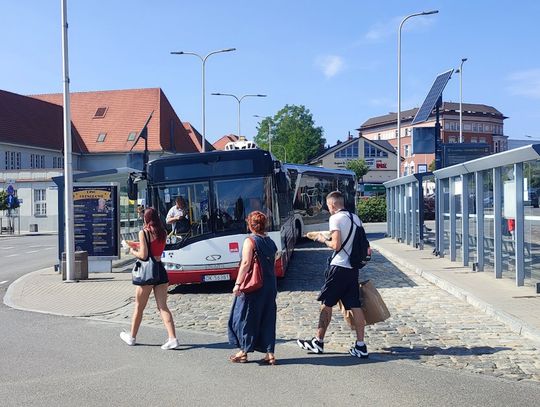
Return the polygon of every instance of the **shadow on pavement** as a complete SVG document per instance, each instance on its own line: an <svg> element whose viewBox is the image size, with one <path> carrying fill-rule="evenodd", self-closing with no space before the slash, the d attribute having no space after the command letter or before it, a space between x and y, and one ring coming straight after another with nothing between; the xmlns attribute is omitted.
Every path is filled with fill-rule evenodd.
<svg viewBox="0 0 540 407"><path fill-rule="evenodd" d="M434 356L438 355L449 356L455 356L490 355L501 351L512 350L508 347L495 347L485 346L471 347L458 346L454 347L445 348L437 347L413 347L412 349L408 347L395 347L383 348L384 351L389 352L388 356L396 357L403 359L418 359L424 356Z"/></svg>
<svg viewBox="0 0 540 407"><path fill-rule="evenodd" d="M327 353L320 355L308 354L304 357L280 359L277 354L278 365L310 365L325 366L346 367L358 365L386 362L387 360L378 358L376 354L370 354L370 357L366 359L357 358L345 353Z"/></svg>

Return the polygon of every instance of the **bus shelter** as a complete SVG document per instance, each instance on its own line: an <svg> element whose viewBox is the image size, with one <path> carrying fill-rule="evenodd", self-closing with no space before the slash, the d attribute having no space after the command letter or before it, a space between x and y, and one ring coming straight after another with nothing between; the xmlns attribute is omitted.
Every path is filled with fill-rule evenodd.
<svg viewBox="0 0 540 407"><path fill-rule="evenodd" d="M399 241L423 250L426 239L426 232L433 230L425 225L426 218L433 219L426 211L425 198L432 195L428 186L433 176L431 172L425 172L406 176L385 182L387 207L387 236L391 237Z"/></svg>
<svg viewBox="0 0 540 407"><path fill-rule="evenodd" d="M465 266L471 265L474 271L490 271L497 278L509 277L515 280L517 287L540 280L540 243L540 211L538 203L538 194L540 190L540 143L491 155L435 171L438 204L437 211L437 231L441 255L448 254L451 261L459 261Z"/></svg>

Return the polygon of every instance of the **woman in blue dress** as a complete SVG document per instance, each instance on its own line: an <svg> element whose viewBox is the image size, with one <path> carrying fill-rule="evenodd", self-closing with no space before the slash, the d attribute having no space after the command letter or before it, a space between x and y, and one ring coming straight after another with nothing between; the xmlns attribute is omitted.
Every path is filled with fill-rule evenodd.
<svg viewBox="0 0 540 407"><path fill-rule="evenodd" d="M266 354L262 362L273 366L276 362L274 354L276 333L276 314L277 310L276 301L277 291L276 278L274 270L274 264L277 247L271 238L266 235L267 218L262 212L254 211L249 214L247 220L248 228L253 234L243 242L242 257L233 293L235 295L228 326L229 343L239 348L238 352L229 358L232 363L245 363L248 359L248 353L256 351ZM249 294L241 293L239 287L251 265L255 249L259 259L263 273L263 287Z"/></svg>

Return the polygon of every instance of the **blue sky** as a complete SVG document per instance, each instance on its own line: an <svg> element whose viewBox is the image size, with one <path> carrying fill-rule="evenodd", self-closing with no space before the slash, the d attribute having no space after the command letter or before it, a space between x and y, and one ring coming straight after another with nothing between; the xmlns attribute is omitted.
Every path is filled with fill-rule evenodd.
<svg viewBox="0 0 540 407"><path fill-rule="evenodd" d="M201 130L201 64L194 56L172 56L169 51L180 50L204 53L234 46L238 51L209 57L206 67L206 134L212 142L225 134L237 132L237 104L232 98L211 96L211 92L242 94L265 93L268 98L246 98L242 103L242 133L251 139L255 135L258 119L252 115L273 115L286 104L304 104L312 113L316 124L323 127L329 144L344 139L370 117L384 114L397 109L397 29L401 18L407 14L437 8L440 14L410 19L404 27L402 40L402 110L420 105L436 75L458 65L462 57L467 57L463 78L464 102L490 104L506 115L505 133L513 138L540 138L540 56L538 41L540 37L540 2L529 0L513 3L485 0L423 1L295 0L207 1L139 0L69 0L68 5L71 91L82 91L153 87L162 88L180 117ZM60 0L0 0L0 56L0 89L23 94L62 92ZM459 78L455 74L443 94L446 101L459 101Z"/></svg>

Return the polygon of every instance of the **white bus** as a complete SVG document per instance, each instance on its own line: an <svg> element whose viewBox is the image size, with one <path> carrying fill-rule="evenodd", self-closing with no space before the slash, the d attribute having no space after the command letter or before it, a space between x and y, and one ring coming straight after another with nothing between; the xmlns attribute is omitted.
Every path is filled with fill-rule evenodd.
<svg viewBox="0 0 540 407"><path fill-rule="evenodd" d="M284 276L296 240L290 185L285 171L280 162L274 159L268 152L258 149L223 151L177 155L153 160L148 165L148 203L158 210L164 223L168 211L175 203L176 197L182 197L187 204L189 227L181 233L172 230L171 225L167 225L169 234L163 256L163 260L171 284L201 283L236 279L239 265L242 243L247 236L246 217L252 210L260 210L269 216L268 233L278 248L275 270L278 277Z"/></svg>
<svg viewBox="0 0 540 407"><path fill-rule="evenodd" d="M311 231L327 230L329 214L325 199L328 194L333 191L338 190L344 195L345 203L345 208L353 213L356 213L355 206L356 181L354 172L348 170L334 169L295 164L284 164L289 176L293 193L293 201L295 233L297 238L302 236Z"/></svg>

